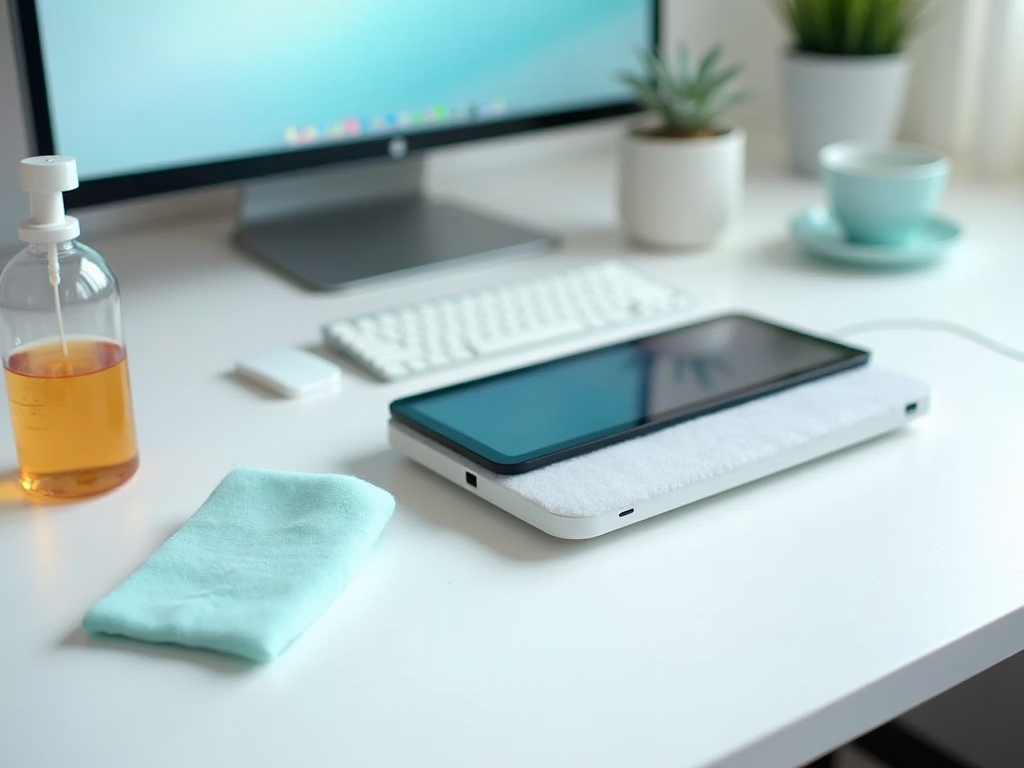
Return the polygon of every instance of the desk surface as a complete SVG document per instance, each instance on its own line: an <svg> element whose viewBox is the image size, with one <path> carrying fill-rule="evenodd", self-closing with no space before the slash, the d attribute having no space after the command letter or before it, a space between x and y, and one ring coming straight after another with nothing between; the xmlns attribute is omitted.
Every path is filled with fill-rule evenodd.
<svg viewBox="0 0 1024 768"><path fill-rule="evenodd" d="M493 364L391 385L376 384L349 367L341 394L302 401L274 400L229 375L236 357L280 345L316 345L320 323L338 316L607 256L618 256L694 293L699 315L739 307L823 331L869 319L913 316L952 319L1024 348L1024 188L955 183L944 207L966 227L967 238L941 267L909 273L864 273L817 264L801 256L785 236L788 217L821 198L817 185L768 168L751 170L745 213L735 230L714 249L686 254L643 254L623 242L614 225L614 158L599 154L479 173L467 165L433 179L435 190L566 234L561 251L523 261L469 265L340 294L314 295L293 287L229 248L227 218L198 219L95 239L121 279L142 462L137 478L110 496L74 505L29 507L8 475L0 504L0 764L6 768L215 766L643 766L784 768L810 759L1024 648L1024 367L953 336L910 330L858 335L880 361L934 385L933 413L902 433L601 538L577 543L549 538L398 457L386 446L386 404L399 396L496 368ZM394 492L399 506L367 566L334 606L276 663L252 669L208 653L90 639L77 627L86 608L118 583L184 521L232 466L243 464L294 470L353 473ZM7 418L0 428L0 468L17 465Z"/></svg>

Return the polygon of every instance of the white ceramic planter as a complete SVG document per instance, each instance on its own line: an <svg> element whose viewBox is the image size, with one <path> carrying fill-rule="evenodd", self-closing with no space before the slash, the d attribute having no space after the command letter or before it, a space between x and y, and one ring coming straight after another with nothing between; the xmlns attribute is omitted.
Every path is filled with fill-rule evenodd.
<svg viewBox="0 0 1024 768"><path fill-rule="evenodd" d="M904 54L869 56L840 56L791 52L785 55L782 80L785 122L793 167L800 174L817 174L817 152L828 143L844 140L868 140L882 142L895 139L901 119L910 69L910 59Z"/></svg>
<svg viewBox="0 0 1024 768"><path fill-rule="evenodd" d="M742 129L735 128L720 136L688 139L652 136L635 130L628 133L622 147L619 180L619 206L622 225L626 234L637 243L658 248L690 248L709 244L716 240L736 217L742 204L745 170L746 135Z"/></svg>

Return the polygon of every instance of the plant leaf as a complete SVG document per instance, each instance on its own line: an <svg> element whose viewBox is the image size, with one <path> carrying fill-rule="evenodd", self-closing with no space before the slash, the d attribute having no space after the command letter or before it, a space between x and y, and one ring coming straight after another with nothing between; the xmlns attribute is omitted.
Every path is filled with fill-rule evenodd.
<svg viewBox="0 0 1024 768"><path fill-rule="evenodd" d="M699 81L706 79L713 71L722 53L722 44L717 44L707 53L700 65L696 78Z"/></svg>
<svg viewBox="0 0 1024 768"><path fill-rule="evenodd" d="M869 55L890 54L902 50L912 36L916 35L927 20L928 11L937 0L768 0L791 32L795 49L808 52L838 55Z"/></svg>
<svg viewBox="0 0 1024 768"><path fill-rule="evenodd" d="M616 75L633 93L638 103L660 115L666 127L675 132L685 133L712 130L723 112L750 96L735 89L733 82L743 68L742 64L722 65L723 47L719 44L710 49L695 67L689 49L685 44L680 44L674 68L661 52L656 50L639 52L638 58L642 66L642 72L620 72Z"/></svg>

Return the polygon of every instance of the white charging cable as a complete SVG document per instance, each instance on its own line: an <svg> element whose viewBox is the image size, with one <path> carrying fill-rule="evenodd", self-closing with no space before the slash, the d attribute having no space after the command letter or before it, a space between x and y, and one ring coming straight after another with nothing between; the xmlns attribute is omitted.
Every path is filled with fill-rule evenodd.
<svg viewBox="0 0 1024 768"><path fill-rule="evenodd" d="M847 325L833 331L834 335L845 336L878 331L895 330L922 330L940 332L957 336L1014 361L1024 363L1024 351L1003 343L962 324L944 320L925 318L892 318L864 321Z"/></svg>

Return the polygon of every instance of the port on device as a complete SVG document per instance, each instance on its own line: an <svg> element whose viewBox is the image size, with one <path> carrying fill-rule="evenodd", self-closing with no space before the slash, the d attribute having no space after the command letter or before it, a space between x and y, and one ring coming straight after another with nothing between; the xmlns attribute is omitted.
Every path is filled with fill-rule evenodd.
<svg viewBox="0 0 1024 768"><path fill-rule="evenodd" d="M916 412L918 408L918 404L916 403L911 403L906 406L905 411L906 415L910 416Z"/></svg>
<svg viewBox="0 0 1024 768"><path fill-rule="evenodd" d="M635 511L631 508L624 511L620 512L618 516L621 518L631 514Z"/></svg>
<svg viewBox="0 0 1024 768"><path fill-rule="evenodd" d="M477 479L476 475L470 472L466 472L465 477L466 482L469 486L473 487L477 487Z"/></svg>

